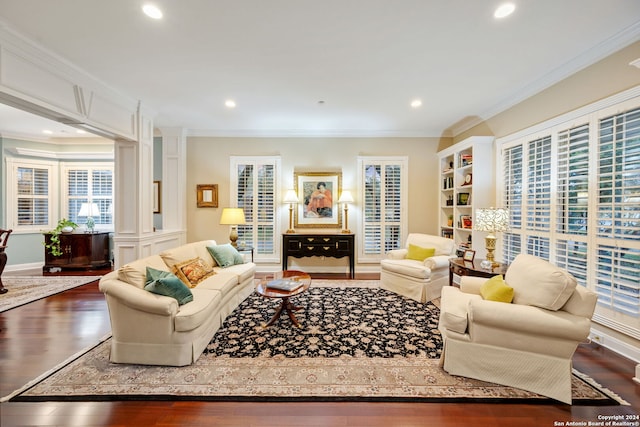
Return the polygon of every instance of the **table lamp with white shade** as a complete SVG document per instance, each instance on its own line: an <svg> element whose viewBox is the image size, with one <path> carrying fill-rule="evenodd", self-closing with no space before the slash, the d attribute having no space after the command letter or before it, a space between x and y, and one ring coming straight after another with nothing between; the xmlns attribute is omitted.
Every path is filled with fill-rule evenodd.
<svg viewBox="0 0 640 427"><path fill-rule="evenodd" d="M485 244L487 252L486 259L481 262L481 267L488 269L498 266L499 264L495 262L494 253L496 246L497 237L495 235L496 232L503 232L509 230L509 222L510 214L509 209L503 208L491 208L482 208L476 210L476 216L474 224L474 229L478 231L486 231L490 233L485 238Z"/></svg>
<svg viewBox="0 0 640 427"><path fill-rule="evenodd" d="M342 229L342 233L349 234L352 232L348 228L348 203L352 203L355 202L350 192L351 191L343 190L337 203L344 203L344 228Z"/></svg>
<svg viewBox="0 0 640 427"><path fill-rule="evenodd" d="M238 240L237 226L247 223L246 222L243 208L223 208L223 210L220 221L221 225L231 225L231 231L229 237L232 246L237 247L237 238Z"/></svg>
<svg viewBox="0 0 640 427"><path fill-rule="evenodd" d="M283 202L289 204L289 229L285 232L289 234L291 233L295 233L292 222L294 205L299 202L298 197L295 190L287 190Z"/></svg>
<svg viewBox="0 0 640 427"><path fill-rule="evenodd" d="M86 223L87 231L93 232L95 227L95 218L100 216L100 211L99 207L97 203L82 203L79 211L77 215L79 217L86 217Z"/></svg>

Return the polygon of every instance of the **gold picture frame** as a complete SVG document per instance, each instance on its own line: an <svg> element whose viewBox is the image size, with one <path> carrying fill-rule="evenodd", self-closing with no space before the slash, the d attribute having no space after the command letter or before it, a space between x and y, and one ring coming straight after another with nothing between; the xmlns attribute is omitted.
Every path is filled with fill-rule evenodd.
<svg viewBox="0 0 640 427"><path fill-rule="evenodd" d="M202 208L218 208L218 184L197 184L197 207Z"/></svg>
<svg viewBox="0 0 640 427"><path fill-rule="evenodd" d="M295 217L295 228L342 228L342 217L338 202L341 190L341 172L294 172L294 180L295 190L300 202L297 206Z"/></svg>

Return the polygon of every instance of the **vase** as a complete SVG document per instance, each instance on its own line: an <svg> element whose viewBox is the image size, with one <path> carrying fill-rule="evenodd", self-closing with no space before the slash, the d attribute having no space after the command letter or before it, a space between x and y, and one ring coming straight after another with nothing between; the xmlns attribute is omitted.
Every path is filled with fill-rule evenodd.
<svg viewBox="0 0 640 427"><path fill-rule="evenodd" d="M65 226L67 227L64 227L60 230L64 233L71 233L73 231L73 227L69 226Z"/></svg>

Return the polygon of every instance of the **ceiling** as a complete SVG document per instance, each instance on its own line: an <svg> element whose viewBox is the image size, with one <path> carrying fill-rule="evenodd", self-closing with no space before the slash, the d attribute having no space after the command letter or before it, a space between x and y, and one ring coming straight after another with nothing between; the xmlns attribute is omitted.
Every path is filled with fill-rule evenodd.
<svg viewBox="0 0 640 427"><path fill-rule="evenodd" d="M443 136L460 130L471 118L486 119L604 57L640 39L640 0L512 0L517 10L502 21L492 17L497 0L268 0L154 0L164 13L163 20L152 20L141 13L142 0L0 0L0 22L62 57L117 90L141 101L155 113L155 127L185 127L190 135L217 136ZM42 123L5 119L5 108L0 109L0 131L42 134ZM226 99L233 99L237 105L233 110L224 105ZM422 107L411 108L410 101L420 98ZM69 127L65 131L70 138L75 131Z"/></svg>

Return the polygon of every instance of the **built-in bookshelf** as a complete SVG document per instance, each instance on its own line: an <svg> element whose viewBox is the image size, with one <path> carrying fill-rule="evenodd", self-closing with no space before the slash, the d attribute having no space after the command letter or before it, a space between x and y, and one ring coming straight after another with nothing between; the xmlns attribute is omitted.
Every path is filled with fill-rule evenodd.
<svg viewBox="0 0 640 427"><path fill-rule="evenodd" d="M486 254L483 237L487 233L475 231L473 227L475 215L475 209L494 206L494 170L493 137L471 137L437 153L439 157L440 173L439 227L441 236L454 239L459 250L472 249L476 251L476 257L483 258Z"/></svg>

